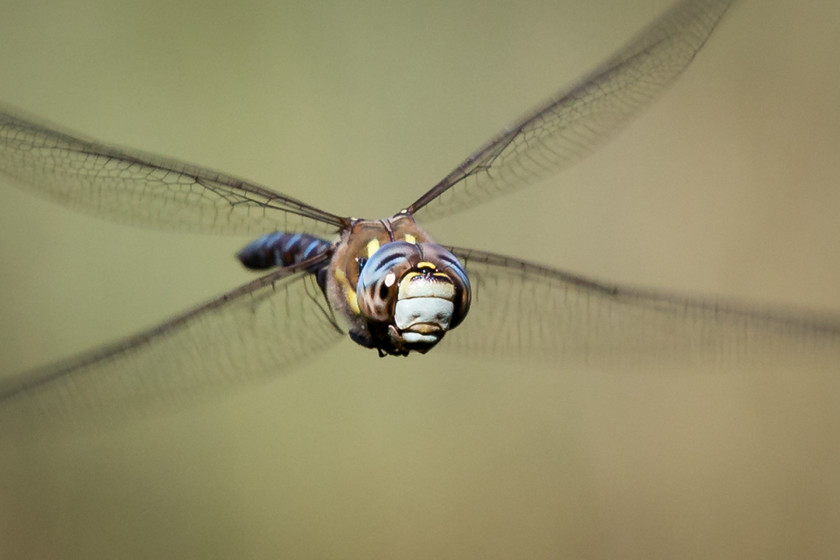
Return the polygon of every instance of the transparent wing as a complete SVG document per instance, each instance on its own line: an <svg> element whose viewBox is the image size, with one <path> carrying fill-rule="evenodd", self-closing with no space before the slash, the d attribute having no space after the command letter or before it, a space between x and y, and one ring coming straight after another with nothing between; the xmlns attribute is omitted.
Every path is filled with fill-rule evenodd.
<svg viewBox="0 0 840 560"><path fill-rule="evenodd" d="M216 391L283 374L302 361L319 353L342 337L314 275L301 271L317 259L311 259L300 265L274 271L149 330L62 362L6 380L0 386L0 414L28 411L49 417L70 418L89 410L117 412L152 403L185 400L199 394Z"/></svg>
<svg viewBox="0 0 840 560"><path fill-rule="evenodd" d="M585 363L625 365L629 362L678 357L682 361L698 363L731 363L747 356L759 356L768 349L779 348L808 351L822 347L840 359L840 318L783 312L654 291L613 286L561 271L489 253L451 248L465 266L471 280L473 295L471 311L463 324L443 341L451 348L475 353L520 356L549 356L559 366Z"/></svg>
<svg viewBox="0 0 840 560"><path fill-rule="evenodd" d="M276 230L301 232L331 236L344 224L341 218L269 189L219 172L167 158L111 147L70 134L13 113L0 106L0 171L29 187L33 187L61 204L121 223L155 226L184 231L197 231L254 235Z"/></svg>
<svg viewBox="0 0 840 560"><path fill-rule="evenodd" d="M734 0L684 0L672 8L611 58L579 83L561 92L542 106L502 131L497 137L471 155L445 178L407 209L424 220L441 217L480 203L497 195L526 185L569 166L593 151L674 82L692 60Z"/></svg>

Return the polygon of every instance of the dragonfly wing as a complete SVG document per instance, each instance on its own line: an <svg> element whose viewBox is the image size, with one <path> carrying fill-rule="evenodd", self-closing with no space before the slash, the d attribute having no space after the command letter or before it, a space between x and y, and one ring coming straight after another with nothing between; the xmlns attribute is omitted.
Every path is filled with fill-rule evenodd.
<svg viewBox="0 0 840 560"><path fill-rule="evenodd" d="M345 223L341 218L259 185L202 167L137 151L115 148L68 133L0 107L0 172L9 176L66 206L122 223L160 227L176 230L254 235L276 230L300 232L331 236Z"/></svg>
<svg viewBox="0 0 840 560"><path fill-rule="evenodd" d="M299 265L278 269L153 328L63 362L8 379L0 387L0 410L36 407L40 414L62 417L90 409L122 409L132 403L179 401L194 395L236 387L259 379L279 376L343 337L313 274L302 271L315 261L311 259Z"/></svg>
<svg viewBox="0 0 840 560"><path fill-rule="evenodd" d="M774 348L809 350L828 347L835 355L840 355L840 318L789 313L669 293L609 285L562 271L490 253L450 248L465 266L471 280L473 300L469 315L463 325L447 337L447 343L455 348L475 352L519 356L549 356L559 365L594 363L626 364L632 360L643 361L672 357L695 363L732 362Z"/></svg>
<svg viewBox="0 0 840 560"><path fill-rule="evenodd" d="M579 83L559 93L543 105L502 131L499 135L470 156L446 177L407 209L421 218L430 219L445 216L480 203L495 196L526 185L569 166L593 151L628 122L676 80L689 64L715 28L733 0L684 0L665 13L632 41Z"/></svg>

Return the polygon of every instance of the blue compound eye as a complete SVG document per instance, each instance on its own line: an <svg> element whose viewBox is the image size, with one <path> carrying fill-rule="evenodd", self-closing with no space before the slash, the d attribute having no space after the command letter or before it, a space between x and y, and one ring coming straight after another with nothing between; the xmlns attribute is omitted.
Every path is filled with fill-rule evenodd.
<svg viewBox="0 0 840 560"><path fill-rule="evenodd" d="M412 268L412 260L416 261L419 257L419 250L417 245L401 241L395 241L384 245L362 264L360 259L362 266L356 289L357 299L360 311L369 320L380 322L391 322L398 294L398 280Z"/></svg>
<svg viewBox="0 0 840 560"><path fill-rule="evenodd" d="M469 281L462 265L451 252L433 243L414 244L400 241L384 244L364 263L359 278L356 291L359 310L364 317L371 321L393 324L399 331L424 328L431 329L429 323L437 324L441 333L459 325L468 312L471 298Z"/></svg>

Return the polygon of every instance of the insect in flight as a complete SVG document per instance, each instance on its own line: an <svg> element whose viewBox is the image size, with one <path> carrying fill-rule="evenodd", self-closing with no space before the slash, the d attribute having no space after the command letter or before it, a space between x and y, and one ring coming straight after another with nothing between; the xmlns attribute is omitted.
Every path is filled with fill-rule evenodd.
<svg viewBox="0 0 840 560"><path fill-rule="evenodd" d="M348 334L352 340L385 356L428 352L461 323L459 332L447 337L447 344L553 354L571 359L668 349L701 356L732 353L782 337L803 341L840 339L839 321L798 313L784 313L660 292L610 285L559 270L487 252L439 245L415 221L446 216L559 171L596 148L671 84L685 70L728 9L733 0L684 0L671 8L629 44L571 88L562 91L478 149L420 198L389 218L374 220L348 218L319 209L260 185L194 165L89 141L9 112L0 112L0 171L22 184L38 188L63 204L117 221L197 231L264 234L240 251L239 259L248 269L268 271L263 276L169 320L160 326L67 360L11 379L0 391L0 399L61 385L63 391L120 392L166 391L277 373ZM200 373L182 377L171 373L184 370Z"/></svg>

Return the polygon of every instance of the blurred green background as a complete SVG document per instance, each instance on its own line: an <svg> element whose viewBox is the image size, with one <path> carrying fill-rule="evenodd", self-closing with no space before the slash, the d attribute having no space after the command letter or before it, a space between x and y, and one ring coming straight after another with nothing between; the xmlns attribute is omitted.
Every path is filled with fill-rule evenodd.
<svg viewBox="0 0 840 560"><path fill-rule="evenodd" d="M0 558L748 558L835 557L840 549L840 421L837 364L814 362L724 373L664 366L642 371L579 372L445 355L381 360L347 341L288 376L183 410L167 410L147 418L75 428L0 428ZM375 3L5 2L0 23L0 100L91 137L176 157L247 177L340 214L371 217L386 216L412 201L500 128L598 63L669 5L665 0L546 2ZM839 312L840 106L840 4L827 0L795 3L769 0L736 5L683 79L622 135L568 173L429 227L439 241L493 250L610 280ZM232 256L248 239L176 234L124 227L78 215L28 194L4 180L0 182L0 371L17 372L147 326L249 279Z"/></svg>

